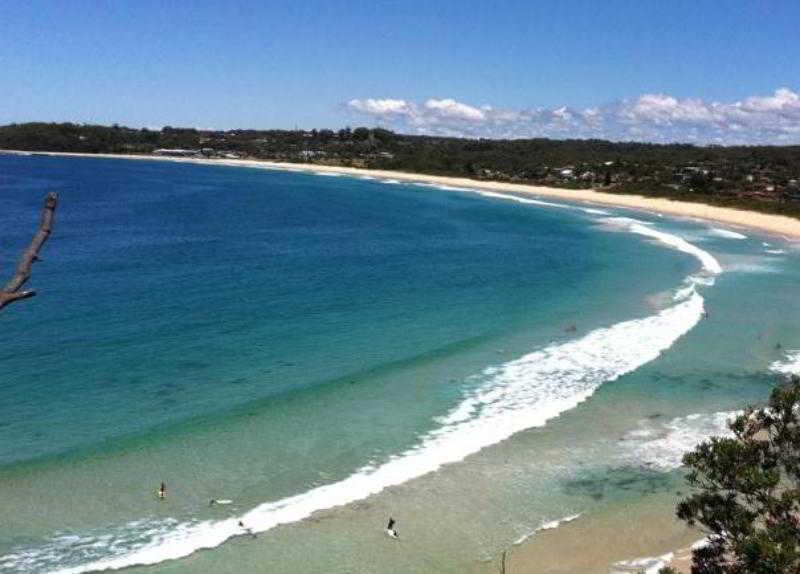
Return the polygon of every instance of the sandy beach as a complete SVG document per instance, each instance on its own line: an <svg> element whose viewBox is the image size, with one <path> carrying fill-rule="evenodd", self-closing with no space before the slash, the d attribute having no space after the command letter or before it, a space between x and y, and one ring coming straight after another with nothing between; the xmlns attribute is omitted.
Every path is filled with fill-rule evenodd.
<svg viewBox="0 0 800 574"><path fill-rule="evenodd" d="M668 199L624 194L615 194L588 189L577 190L491 181L481 181L465 178L438 176L394 171L365 169L348 167L249 160L206 159L114 154L86 154L51 152L22 152L3 149L0 153L13 153L43 155L166 161L188 163L302 171L353 176L367 176L379 179L424 183L449 187L508 192L546 198L551 198L597 205L629 208L680 217L706 220L740 228L755 230L790 239L800 239L800 220L792 217Z"/></svg>
<svg viewBox="0 0 800 574"><path fill-rule="evenodd" d="M509 549L509 572L536 574L589 574L597 572L636 572L631 563L650 557L661 557L664 564L672 558L672 565L682 572L688 572L688 561L691 552L690 545L702 537L700 532L688 528L674 517L674 500L665 494L657 508L633 505L601 514L581 516L568 524L539 532ZM800 220L790 217L644 196L615 194L592 190L577 190L390 171L309 164L299 164L249 160L204 159L132 155L0 151L13 154L160 161L168 162L270 169L373 178L378 180L436 185L443 189L492 191L574 202L595 206L619 207L684 218L699 219L734 228L752 230L793 240L800 240ZM496 571L496 564L478 564L475 571L486 574ZM613 566L621 562L627 562L621 568Z"/></svg>
<svg viewBox="0 0 800 574"><path fill-rule="evenodd" d="M684 574L689 572L692 545L702 538L702 533L688 527L676 519L668 496L659 496L659 504L652 506L637 504L579 517L571 522L537 532L522 544L510 547L506 557L507 571L517 574L627 574L654 573L667 564ZM499 559L478 570L482 574L498 572Z"/></svg>

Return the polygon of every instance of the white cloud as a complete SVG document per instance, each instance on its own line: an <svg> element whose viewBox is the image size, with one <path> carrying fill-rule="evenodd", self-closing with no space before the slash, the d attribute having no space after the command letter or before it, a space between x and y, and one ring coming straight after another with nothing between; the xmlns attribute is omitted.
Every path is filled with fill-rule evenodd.
<svg viewBox="0 0 800 574"><path fill-rule="evenodd" d="M777 111L796 112L800 111L800 95L787 88L781 88L776 90L773 96L760 97L756 96L748 98L742 102L740 107L745 110L753 112L772 112Z"/></svg>
<svg viewBox="0 0 800 574"><path fill-rule="evenodd" d="M348 106L363 113L376 116L385 116L390 118L396 116L411 116L414 112L414 106L404 100L396 99L378 99L368 98L363 100L359 99L353 99L348 102Z"/></svg>
<svg viewBox="0 0 800 574"><path fill-rule="evenodd" d="M430 111L433 115L444 119L448 119L470 121L484 121L487 115L481 110L471 106L456 101L452 99L428 99L424 105L425 109Z"/></svg>
<svg viewBox="0 0 800 574"><path fill-rule="evenodd" d="M639 140L659 142L683 142L737 144L775 144L800 143L800 95L789 88L779 88L771 95L750 97L730 103L709 102L699 99L679 99L667 94L645 94L632 101L625 101L579 110L569 108L508 110L485 105L478 107L449 98L429 99L420 105L401 99L353 99L347 104L350 110L362 116L367 116L398 129L431 134L473 137L514 138L529 137L576 138L602 138L616 140Z"/></svg>

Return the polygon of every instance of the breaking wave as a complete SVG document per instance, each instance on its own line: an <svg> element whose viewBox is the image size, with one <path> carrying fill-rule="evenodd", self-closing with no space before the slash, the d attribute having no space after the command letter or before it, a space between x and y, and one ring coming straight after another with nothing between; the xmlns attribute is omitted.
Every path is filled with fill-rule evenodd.
<svg viewBox="0 0 800 574"><path fill-rule="evenodd" d="M770 370L775 373L785 375L795 375L800 376L800 350L790 350L785 353L785 359L773 362L770 366Z"/></svg>
<svg viewBox="0 0 800 574"><path fill-rule="evenodd" d="M658 427L652 426L643 426L639 429L628 433L621 440L625 459L632 464L660 471L669 471L681 467L683 455L694 449L696 445L714 436L732 436L727 424L742 412L732 411L705 414L692 414L682 417L678 417Z"/></svg>
<svg viewBox="0 0 800 574"><path fill-rule="evenodd" d="M609 571L613 574L622 574L626 573L635 574L657 574L663 567L667 566L674 556L673 551L660 556L639 558L629 560L616 562Z"/></svg>
<svg viewBox="0 0 800 574"><path fill-rule="evenodd" d="M516 546L521 544L539 532L543 531L556 529L562 525L572 522L582 516L581 512L576 514L570 515L560 519L545 522L536 528L516 539L512 544Z"/></svg>
<svg viewBox="0 0 800 574"><path fill-rule="evenodd" d="M280 525L300 521L321 510L349 504L440 469L443 465L458 462L521 431L539 426L584 402L603 384L625 375L654 360L697 324L703 314L703 299L694 287L704 281L698 276L687 280L687 285L677 293L674 304L654 315L622 322L590 332L582 338L547 346L509 362L488 368L481 373L482 385L464 394L460 403L439 420L439 427L421 436L416 446L392 457L380 465L363 467L345 479L278 500L260 504L243 515L221 520L157 524L137 536L127 532L105 538L81 539L75 543L93 548L91 554L73 551L71 544L60 544L55 552L52 545L18 551L0 558L0 565L66 574L120 569L136 565L149 565L185 557L201 549L213 548L234 537L245 534L239 521L251 532L263 532ZM628 231L649 237L695 257L701 262L706 284L721 268L713 256L678 237L632 220L624 223ZM513 197L524 203L546 203Z"/></svg>
<svg viewBox="0 0 800 574"><path fill-rule="evenodd" d="M747 239L746 235L724 228L717 228L715 227L710 229L711 233L717 236L732 239L738 239L740 240Z"/></svg>

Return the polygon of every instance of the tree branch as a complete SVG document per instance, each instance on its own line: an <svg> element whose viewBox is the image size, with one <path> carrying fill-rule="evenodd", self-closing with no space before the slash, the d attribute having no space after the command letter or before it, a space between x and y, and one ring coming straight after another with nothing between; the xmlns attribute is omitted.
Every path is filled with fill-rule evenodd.
<svg viewBox="0 0 800 574"><path fill-rule="evenodd" d="M0 292L0 309L13 302L35 296L35 291L19 291L29 279L33 263L39 261L39 253L51 233L55 212L58 202L58 195L54 192L50 192L45 199L40 225L29 246L23 253L19 261L13 276Z"/></svg>

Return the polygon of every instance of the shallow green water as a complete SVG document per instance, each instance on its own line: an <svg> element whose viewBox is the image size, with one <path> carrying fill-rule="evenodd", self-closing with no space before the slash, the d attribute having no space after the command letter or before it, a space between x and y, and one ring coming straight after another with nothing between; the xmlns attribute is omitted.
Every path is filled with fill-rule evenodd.
<svg viewBox="0 0 800 574"><path fill-rule="evenodd" d="M114 160L0 157L0 190L6 206L0 215L0 268L7 268L26 240L44 190L59 189L63 197L56 232L33 279L39 297L4 311L0 319L6 339L0 388L0 526L0 570L41 572L156 562L142 571L219 572L373 572L383 563L400 572L459 572L472 567L548 521L645 498L680 484L676 461L687 446L723 425L713 416L764 398L776 379L768 367L799 346L797 288L800 269L796 248L773 239L727 237L702 224L614 210L597 213L409 185L262 170ZM667 245L678 236L723 265L720 275L704 270L699 257ZM402 541L390 545L381 528L389 515L397 517ZM695 294L674 298L688 277L702 277ZM168 500L159 502L153 493L163 479L169 486ZM254 541L234 525L240 519L260 534ZM208 507L211 498L233 500L230 505ZM701 319L701 295L710 317ZM669 236L647 236L647 228Z"/></svg>

